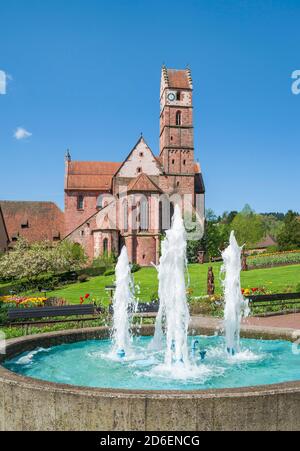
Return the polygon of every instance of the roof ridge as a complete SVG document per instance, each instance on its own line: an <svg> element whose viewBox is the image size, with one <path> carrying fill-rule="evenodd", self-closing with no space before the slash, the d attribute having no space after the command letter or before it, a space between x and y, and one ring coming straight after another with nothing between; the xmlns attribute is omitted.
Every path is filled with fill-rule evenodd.
<svg viewBox="0 0 300 451"><path fill-rule="evenodd" d="M91 216L84 220L81 224L77 226L70 232L64 237L62 241L63 241L68 238L71 234L77 230L89 221L95 216L99 213L101 212L108 207L112 205L115 201L115 198L113 201L106 205L102 208L93 213Z"/></svg>
<svg viewBox="0 0 300 451"><path fill-rule="evenodd" d="M133 191L138 183L142 178L146 179L147 182L152 186L156 189L155 190L161 191L161 190L158 186L146 173L143 172L136 177L128 184L127 189L128 187L128 192L131 191ZM143 191L142 187L141 189L140 187L139 191ZM148 189L145 190L148 191Z"/></svg>

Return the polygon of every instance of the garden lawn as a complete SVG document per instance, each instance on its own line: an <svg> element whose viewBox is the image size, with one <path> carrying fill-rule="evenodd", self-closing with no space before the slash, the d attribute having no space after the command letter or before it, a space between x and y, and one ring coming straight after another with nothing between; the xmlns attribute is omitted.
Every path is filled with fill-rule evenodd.
<svg viewBox="0 0 300 451"><path fill-rule="evenodd" d="M243 272L241 277L242 283L242 288L263 287L272 292L296 291L296 287L300 282L300 265L287 266L259 269ZM78 283L69 285L61 289L56 290L47 294L48 297L53 296L63 298L72 303L80 303L80 297L90 293L90 300L101 301L107 305L109 301L109 293L105 291L105 286L114 284L114 276L101 276L95 277L84 283ZM137 297L142 301L149 301L156 295L158 285L156 268L151 267L143 268L134 274L134 282L140 289L140 293L137 292ZM207 274L209 264L200 265L192 263L189 267L190 285L193 297L206 294ZM220 285L219 274L221 263L212 264L215 275L216 294L221 292Z"/></svg>

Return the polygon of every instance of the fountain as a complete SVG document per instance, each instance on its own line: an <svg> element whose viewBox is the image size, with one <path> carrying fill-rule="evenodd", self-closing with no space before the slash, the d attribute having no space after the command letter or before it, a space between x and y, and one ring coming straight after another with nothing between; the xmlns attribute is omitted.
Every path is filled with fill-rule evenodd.
<svg viewBox="0 0 300 451"><path fill-rule="evenodd" d="M187 337L188 327L190 319L186 296L185 271L187 265L186 254L186 233L179 206L176 204L171 229L166 232L166 237L162 243L160 263L158 267L159 293L160 304L155 327L155 333L152 345L152 349L158 349L162 347L163 326L166 332L166 340L165 363L168 364L176 363L189 364Z"/></svg>
<svg viewBox="0 0 300 451"><path fill-rule="evenodd" d="M133 313L135 312L137 305L134 295L134 286L131 273L131 269L129 261L126 247L124 246L118 259L115 272L116 276L116 288L113 300L113 325L112 329L113 345L113 354L117 355L120 358L124 358L131 350L131 340L130 331Z"/></svg>
<svg viewBox="0 0 300 451"><path fill-rule="evenodd" d="M213 335L214 331L206 327L207 336L202 335L204 330L195 324L192 336L188 336L189 314L186 295L186 235L180 211L176 206L171 229L166 232L158 270L160 305L155 326L141 326L139 337L130 335L133 313L136 308L132 279L127 251L123 248L116 267L116 289L113 300L114 314L112 332L106 327L50 333L9 341L7 358L0 356L0 428L8 429L43 430L162 430L243 430L300 429L300 406L295 401L300 391L299 370L299 356L292 352L292 336L286 334L287 340L281 340L280 334L263 330L264 340L240 338L240 324L242 316L248 313L248 306L241 293L240 277L241 265L241 250L232 231L229 246L223 253L225 307L224 311L225 337ZM258 332L256 328L251 335L256 338Z"/></svg>
<svg viewBox="0 0 300 451"><path fill-rule="evenodd" d="M244 298L241 291L240 275L241 269L241 255L242 247L239 246L237 242L233 230L230 235L229 246L222 252L223 264L221 269L221 273L225 273L225 277L222 282L223 283L225 303L224 312L225 338L227 351L230 355L234 355L240 351L240 324L243 316L248 316L249 312L248 303Z"/></svg>

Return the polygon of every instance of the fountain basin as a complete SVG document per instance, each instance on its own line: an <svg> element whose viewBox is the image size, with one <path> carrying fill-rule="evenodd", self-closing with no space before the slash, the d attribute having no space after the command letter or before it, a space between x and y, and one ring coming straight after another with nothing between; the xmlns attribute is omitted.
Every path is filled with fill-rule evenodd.
<svg viewBox="0 0 300 451"><path fill-rule="evenodd" d="M300 381L261 386L210 390L141 390L90 388L47 382L18 375L0 365L0 430L126 430L198 431L203 430L300 430ZM43 334L16 339L8 341L6 359L40 347L47 348L62 344L109 337L109 328L98 328ZM144 336L153 334L153 326L143 326L140 332ZM266 331L262 335L266 338L283 338L282 334ZM201 331L193 330L194 334L213 334L213 330L204 330L201 326ZM247 336L258 337L258 332L247 330ZM286 332L284 338L292 340L292 335Z"/></svg>

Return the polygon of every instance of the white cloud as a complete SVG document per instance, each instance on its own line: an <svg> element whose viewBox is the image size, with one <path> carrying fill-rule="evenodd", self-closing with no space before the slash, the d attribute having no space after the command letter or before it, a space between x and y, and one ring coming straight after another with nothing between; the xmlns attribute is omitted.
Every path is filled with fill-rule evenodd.
<svg viewBox="0 0 300 451"><path fill-rule="evenodd" d="M26 139L27 138L33 135L31 133L22 127L18 127L14 134L14 137L18 140Z"/></svg>
<svg viewBox="0 0 300 451"><path fill-rule="evenodd" d="M5 95L6 93L7 76L5 72L1 70L0 71L0 95Z"/></svg>

